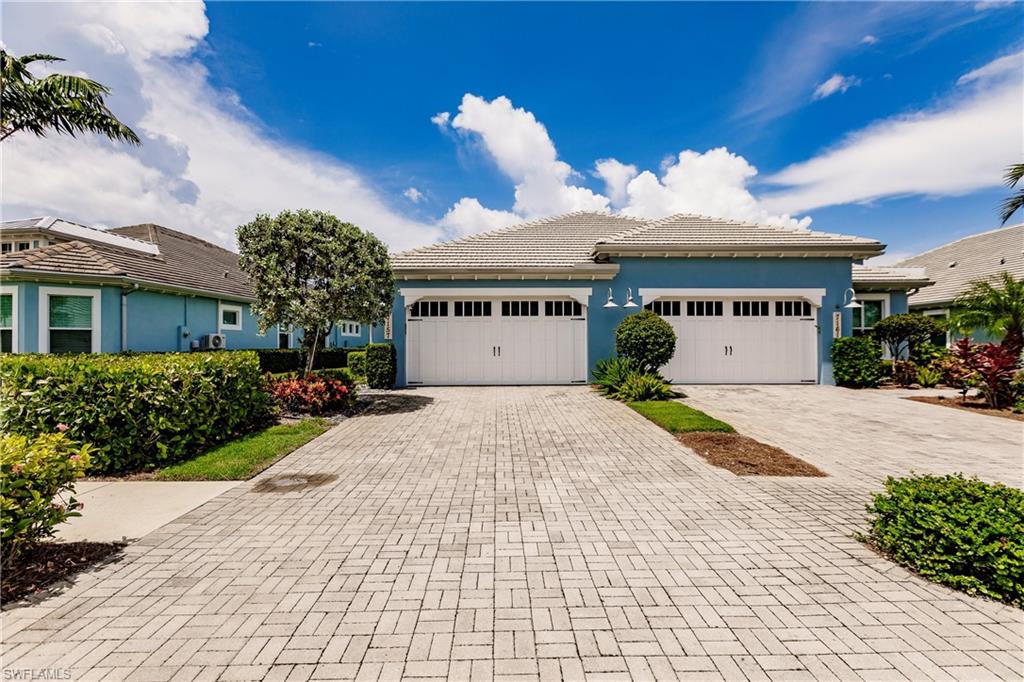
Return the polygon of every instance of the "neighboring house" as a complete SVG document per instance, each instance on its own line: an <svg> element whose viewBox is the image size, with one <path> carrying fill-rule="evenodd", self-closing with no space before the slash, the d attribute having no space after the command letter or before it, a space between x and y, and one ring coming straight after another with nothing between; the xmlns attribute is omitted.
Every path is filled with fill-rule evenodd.
<svg viewBox="0 0 1024 682"><path fill-rule="evenodd" d="M993 279L1004 271L1019 279L1024 277L1024 223L969 236L930 250L902 261L898 265L902 267L922 268L935 285L912 294L909 300L910 310L938 318L948 317L953 301L967 290L971 282L980 279ZM978 330L972 335L979 341L991 340L983 330ZM944 336L934 341L948 343L950 339Z"/></svg>
<svg viewBox="0 0 1024 682"><path fill-rule="evenodd" d="M376 341L391 335L398 350L398 385L441 384L550 384L586 382L597 360L614 356L614 329L626 315L646 306L665 318L677 332L678 351L663 373L677 383L832 383L830 349L834 336L862 333L883 316L906 310L906 292L929 284L921 270L854 267L855 263L884 252L884 245L874 240L844 235L754 225L693 215L677 215L653 221L608 214L582 212L545 219L396 254L392 260L398 289L391 321L373 333ZM865 307L850 306L854 286Z"/></svg>
<svg viewBox="0 0 1024 682"><path fill-rule="evenodd" d="M254 297L246 275L239 268L237 254L190 235L156 225L147 224L100 230L53 218L34 218L0 223L0 243L5 246L0 258L0 343L2 352L43 352L187 351L202 346L209 335L223 334L228 349L294 347L302 332L276 328L261 336L250 308ZM359 323L344 321L334 327L328 346L364 345L370 334Z"/></svg>

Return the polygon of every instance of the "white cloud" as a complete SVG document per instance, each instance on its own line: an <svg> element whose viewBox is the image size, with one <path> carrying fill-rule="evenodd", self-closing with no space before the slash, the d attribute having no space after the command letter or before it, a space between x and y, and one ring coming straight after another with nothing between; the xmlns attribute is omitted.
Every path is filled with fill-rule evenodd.
<svg viewBox="0 0 1024 682"><path fill-rule="evenodd" d="M861 39L860 43L867 45L873 45L879 42L879 38L871 34L867 34Z"/></svg>
<svg viewBox="0 0 1024 682"><path fill-rule="evenodd" d="M595 164L594 175L603 180L612 205L621 206L627 201L627 185L638 173L636 166L631 164L625 164L613 158L598 160Z"/></svg>
<svg viewBox="0 0 1024 682"><path fill-rule="evenodd" d="M837 73L818 85L815 89L812 98L814 100L823 99L837 93L844 93L852 87L860 85L861 81L857 76L847 76Z"/></svg>
<svg viewBox="0 0 1024 682"><path fill-rule="evenodd" d="M463 197L450 208L439 223L457 236L464 236L488 230L509 226L523 221L522 217L512 212L500 210L489 209L481 205L476 198Z"/></svg>
<svg viewBox="0 0 1024 682"><path fill-rule="evenodd" d="M424 194L414 187L409 187L401 194L405 197L414 203L417 203L424 198Z"/></svg>
<svg viewBox="0 0 1024 682"><path fill-rule="evenodd" d="M848 136L836 146L806 161L789 166L767 179L772 183L786 188L762 198L765 205L772 211L805 211L819 207L908 194L956 195L1002 184L1003 168L1017 161L1024 141L1021 68L1007 69L990 64L977 70L986 75L969 80L975 87L955 91L943 106L882 120Z"/></svg>
<svg viewBox="0 0 1024 682"><path fill-rule="evenodd" d="M810 218L796 219L786 215L774 215L765 210L747 188L747 184L757 173L757 169L743 158L722 147L700 153L690 150L681 152L673 163L666 168L660 178L650 171L645 170L629 182L626 189L628 200L621 212L641 217L657 218L676 213L693 213L766 224L806 228L811 222Z"/></svg>
<svg viewBox="0 0 1024 682"><path fill-rule="evenodd" d="M436 114L430 118L430 121L442 130L446 130L449 124L450 118L450 112L444 111Z"/></svg>
<svg viewBox="0 0 1024 682"><path fill-rule="evenodd" d="M1024 70L1024 51L1019 51L996 59L978 68L968 72L959 77L957 84L962 85L999 78L1015 72L1019 74Z"/></svg>
<svg viewBox="0 0 1024 682"><path fill-rule="evenodd" d="M353 169L338 160L273 139L233 93L212 87L205 69L193 57L209 29L202 3L75 3L56 6L20 4L5 7L5 33L15 54L37 51L40 45L60 45L67 72L82 64L93 77L114 88L110 107L145 139L142 147L135 149L90 136L73 139L55 135L40 139L27 135L14 136L3 144L4 187L3 206L4 217L54 214L90 224L118 225L133 222L159 222L230 246L235 226L261 213L301 207L328 210L377 234L396 249L429 242L441 235L440 227L418 223L399 214Z"/></svg>

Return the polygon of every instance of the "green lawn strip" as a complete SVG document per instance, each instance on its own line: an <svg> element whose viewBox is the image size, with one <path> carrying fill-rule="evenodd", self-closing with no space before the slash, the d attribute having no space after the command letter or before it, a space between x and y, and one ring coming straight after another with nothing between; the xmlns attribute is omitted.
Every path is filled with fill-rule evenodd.
<svg viewBox="0 0 1024 682"><path fill-rule="evenodd" d="M306 419L296 423L276 425L219 446L193 459L160 470L154 477L159 480L246 480L262 471L279 459L305 444L331 427L330 423L322 419Z"/></svg>
<svg viewBox="0 0 1024 682"><path fill-rule="evenodd" d="M735 431L731 425L713 418L702 412L677 401L668 401L645 401L628 403L631 408L646 418L673 434L692 432L722 432L731 433Z"/></svg>

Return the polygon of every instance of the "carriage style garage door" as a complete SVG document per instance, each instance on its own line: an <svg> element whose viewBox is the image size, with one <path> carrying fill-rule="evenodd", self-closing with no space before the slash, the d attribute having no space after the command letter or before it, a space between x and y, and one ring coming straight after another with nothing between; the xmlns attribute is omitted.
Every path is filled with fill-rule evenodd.
<svg viewBox="0 0 1024 682"><path fill-rule="evenodd" d="M817 308L806 300L769 298L704 299L660 299L646 305L671 324L677 335L677 348L674 357L662 370L666 377L675 383L816 383L818 350L816 320Z"/></svg>
<svg viewBox="0 0 1024 682"><path fill-rule="evenodd" d="M587 380L587 307L569 298L518 297L514 298L443 298L422 299L407 307L407 382L412 385L499 384L555 384L582 383Z"/></svg>

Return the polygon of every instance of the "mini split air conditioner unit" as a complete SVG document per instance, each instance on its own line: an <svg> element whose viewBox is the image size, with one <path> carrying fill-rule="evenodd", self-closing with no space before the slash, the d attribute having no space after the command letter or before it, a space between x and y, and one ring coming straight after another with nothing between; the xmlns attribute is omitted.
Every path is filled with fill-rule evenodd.
<svg viewBox="0 0 1024 682"><path fill-rule="evenodd" d="M199 350L217 350L226 348L227 340L226 335L222 334L206 334L199 339Z"/></svg>

